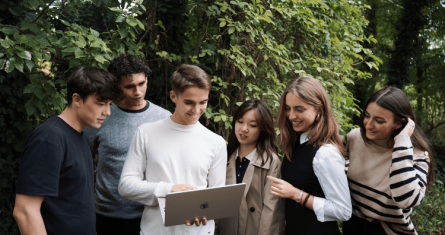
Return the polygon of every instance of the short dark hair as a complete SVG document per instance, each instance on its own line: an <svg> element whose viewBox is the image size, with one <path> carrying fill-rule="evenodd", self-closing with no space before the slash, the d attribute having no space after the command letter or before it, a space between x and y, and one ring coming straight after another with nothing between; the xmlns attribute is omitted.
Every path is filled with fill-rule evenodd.
<svg viewBox="0 0 445 235"><path fill-rule="evenodd" d="M72 102L72 96L76 93L85 101L89 95L93 94L98 96L98 100L104 101L111 100L118 101L116 97L121 97L122 92L119 88L119 82L117 78L107 71L103 69L96 67L78 67L71 73L67 80L67 96L68 106L71 106Z"/></svg>
<svg viewBox="0 0 445 235"><path fill-rule="evenodd" d="M122 54L112 60L110 64L107 69L111 74L112 74L120 81L122 77L131 77L132 74L144 73L146 78L147 78L149 71L149 69L146 64L144 60L140 57L135 55L127 54Z"/></svg>
<svg viewBox="0 0 445 235"><path fill-rule="evenodd" d="M203 70L199 67L194 65L183 64L172 74L171 79L171 83L173 91L177 94L183 93L186 88L191 87L197 87L202 89L206 89L210 91L212 88L211 81L209 75Z"/></svg>
<svg viewBox="0 0 445 235"><path fill-rule="evenodd" d="M359 123L361 135L366 144L370 144L373 142L366 137L366 129L364 123L365 113L369 104L375 102L379 106L392 112L394 117L394 122L405 123L401 128L393 132L391 140L402 131L407 122L408 118L412 119L416 124L416 119L412 108L408 98L404 92L398 88L393 86L389 86L376 92L368 98L360 118L360 123ZM415 149L428 152L429 158L430 159L427 177L427 189L429 189L434 182L434 160L431 145L426 136L417 123L413 132L410 138L414 148ZM401 121L406 118L405 122Z"/></svg>

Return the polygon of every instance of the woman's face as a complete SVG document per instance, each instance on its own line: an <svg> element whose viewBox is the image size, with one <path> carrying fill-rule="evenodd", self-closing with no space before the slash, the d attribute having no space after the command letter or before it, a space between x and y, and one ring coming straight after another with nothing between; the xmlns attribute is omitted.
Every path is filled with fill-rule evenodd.
<svg viewBox="0 0 445 235"><path fill-rule="evenodd" d="M370 102L365 111L363 122L364 126L366 130L366 137L371 140L382 140L391 138L391 137L395 130L401 128L402 124L398 122L394 122L394 116L392 112L386 109L381 107L374 102Z"/></svg>
<svg viewBox="0 0 445 235"><path fill-rule="evenodd" d="M301 99L291 92L288 92L285 97L285 109L286 115L292 126L294 131L299 132L305 132L309 131L314 122L317 116L320 112L316 110L314 106L309 104L305 102Z"/></svg>
<svg viewBox="0 0 445 235"><path fill-rule="evenodd" d="M256 114L256 109L252 109L244 113L244 114L241 118L236 121L235 126L235 133L236 137L241 145L245 145L248 146L252 145L256 146L256 144L260 136L260 130L257 123Z"/></svg>

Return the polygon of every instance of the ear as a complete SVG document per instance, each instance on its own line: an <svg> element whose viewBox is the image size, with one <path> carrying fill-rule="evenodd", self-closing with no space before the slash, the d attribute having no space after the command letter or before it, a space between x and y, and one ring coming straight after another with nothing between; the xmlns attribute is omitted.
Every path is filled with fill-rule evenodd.
<svg viewBox="0 0 445 235"><path fill-rule="evenodd" d="M74 93L72 96L72 104L76 107L81 107L82 103L83 105L83 100L78 93Z"/></svg>
<svg viewBox="0 0 445 235"><path fill-rule="evenodd" d="M177 100L177 96L175 92L172 90L170 92L170 97L172 101L172 102L176 104Z"/></svg>

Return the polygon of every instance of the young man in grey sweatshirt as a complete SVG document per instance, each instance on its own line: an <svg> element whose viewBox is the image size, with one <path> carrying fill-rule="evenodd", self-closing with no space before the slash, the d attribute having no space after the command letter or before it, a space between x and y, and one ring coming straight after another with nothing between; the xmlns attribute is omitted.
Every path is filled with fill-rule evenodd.
<svg viewBox="0 0 445 235"><path fill-rule="evenodd" d="M141 124L155 122L170 116L170 112L144 99L147 88L147 75L149 71L145 63L140 57L126 54L116 57L110 64L107 70L120 80L120 86L124 95L123 101L117 104L111 105L111 114L102 125L100 128L96 129L89 128L84 131L90 141L91 149L93 153L98 152L99 159L97 167L95 190L96 224L97 235L130 234L139 235L141 219L144 208L143 204L130 200L121 197L118 192L118 184L125 159L132 139L137 129Z"/></svg>

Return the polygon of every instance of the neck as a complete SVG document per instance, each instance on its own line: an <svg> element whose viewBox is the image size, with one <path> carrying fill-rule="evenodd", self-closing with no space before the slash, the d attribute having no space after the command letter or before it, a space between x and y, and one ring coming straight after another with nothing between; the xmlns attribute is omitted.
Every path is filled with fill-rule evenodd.
<svg viewBox="0 0 445 235"><path fill-rule="evenodd" d="M248 145L244 144L241 144L238 151L238 154L240 158L241 159L245 157L251 153L256 147L256 144L252 144Z"/></svg>
<svg viewBox="0 0 445 235"><path fill-rule="evenodd" d="M137 106L130 106L125 104L127 103L123 102L117 105L119 108L127 110L138 110L142 109L147 105L147 101L145 100L143 100L142 104Z"/></svg>
<svg viewBox="0 0 445 235"><path fill-rule="evenodd" d="M74 108L70 107L68 107L57 117L59 117L63 120L74 129L80 133L88 126L83 125L82 123L79 119L76 112L75 112Z"/></svg>
<svg viewBox="0 0 445 235"><path fill-rule="evenodd" d="M175 109L175 112L170 116L171 120L177 124L184 125L192 125L188 123L183 120L177 112Z"/></svg>

